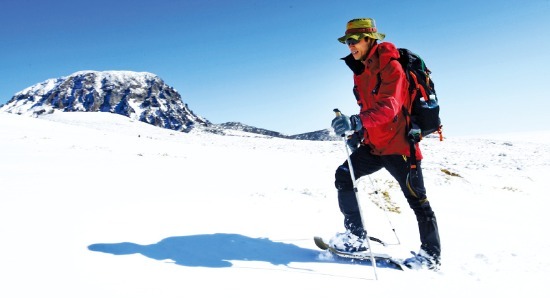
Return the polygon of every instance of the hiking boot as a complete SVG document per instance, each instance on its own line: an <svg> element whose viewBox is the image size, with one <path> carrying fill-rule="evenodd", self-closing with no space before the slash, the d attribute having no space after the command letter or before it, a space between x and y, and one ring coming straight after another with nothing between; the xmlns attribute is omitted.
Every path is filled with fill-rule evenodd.
<svg viewBox="0 0 550 298"><path fill-rule="evenodd" d="M413 255L413 257L408 258L403 261L403 265L409 268L414 269L423 269L423 268L435 271L438 271L441 264L439 256L432 256L422 249L420 249L419 253L411 252Z"/></svg>
<svg viewBox="0 0 550 298"><path fill-rule="evenodd" d="M347 252L359 252L368 250L368 245L366 240L364 237L360 237L354 234L348 230L342 233L338 233L332 238L330 240L328 244L335 249L340 251Z"/></svg>

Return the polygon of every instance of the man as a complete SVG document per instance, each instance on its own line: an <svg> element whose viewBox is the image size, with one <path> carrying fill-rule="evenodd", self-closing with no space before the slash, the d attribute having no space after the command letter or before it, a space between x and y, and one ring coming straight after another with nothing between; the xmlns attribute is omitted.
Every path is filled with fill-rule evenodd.
<svg viewBox="0 0 550 298"><path fill-rule="evenodd" d="M353 72L354 84L353 91L360 109L359 115L350 116L351 126L356 135L360 133L359 142L347 141L353 152L350 157L356 179L371 174L383 168L387 170L397 181L409 205L414 212L418 223L421 245L419 253L404 262L410 267L421 266L436 270L439 266L441 249L437 223L435 215L426 196L420 162L422 156L418 143L415 143L417 164L416 175L409 175L410 171L408 159L410 158L410 134L417 131L407 131L407 120L402 111L403 104L408 109L410 104L407 78L398 60L400 54L392 43L382 41L386 35L378 32L373 19L369 18L349 20L344 36L337 39L348 46L350 54L343 59ZM363 226L348 163L347 161L337 168L335 175L335 185L338 191L339 207L344 216L344 225L347 232L337 234L329 243L336 248L348 252L367 250L366 232ZM333 125L337 134L342 136L346 133L339 125Z"/></svg>

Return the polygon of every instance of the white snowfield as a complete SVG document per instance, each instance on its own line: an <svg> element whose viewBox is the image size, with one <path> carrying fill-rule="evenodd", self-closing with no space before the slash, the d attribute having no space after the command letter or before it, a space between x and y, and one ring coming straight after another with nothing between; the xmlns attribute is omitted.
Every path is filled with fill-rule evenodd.
<svg viewBox="0 0 550 298"><path fill-rule="evenodd" d="M427 138L422 141L424 175L429 198L438 218L443 251L441 272L402 270L378 267L375 281L372 266L336 260L318 250L311 239L315 234L327 239L343 228L333 182L335 168L346 159L342 142L299 141L264 137L240 132L224 136L214 135L196 130L188 134L159 128L121 116L105 113L56 113L38 119L0 112L0 297L133 297L500 297L548 297L547 289L550 273L550 245L547 240L548 176L550 169L550 134L546 132L504 136L467 137ZM397 185L385 170L358 181L369 233L394 245L377 249L405 259L419 247L416 221ZM380 209L380 203L400 213Z"/></svg>

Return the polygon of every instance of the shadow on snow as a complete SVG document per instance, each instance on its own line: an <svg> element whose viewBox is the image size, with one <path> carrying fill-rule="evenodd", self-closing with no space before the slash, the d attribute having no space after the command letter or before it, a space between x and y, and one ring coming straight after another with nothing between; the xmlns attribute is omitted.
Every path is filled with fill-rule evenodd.
<svg viewBox="0 0 550 298"><path fill-rule="evenodd" d="M292 244L277 242L264 238L252 238L237 234L216 233L212 234L181 236L166 238L155 244L144 245L126 242L120 243L103 243L93 244L88 247L89 250L117 255L141 254L147 257L157 260L173 260L176 264L184 266L220 268L232 266L231 260L252 261L261 261L268 262L274 265L288 265L292 262L330 262L362 264L371 265L370 261L352 261L348 259L335 258L331 260L323 260L319 257L322 252L318 250L302 248ZM376 263L381 267L392 267L384 264Z"/></svg>

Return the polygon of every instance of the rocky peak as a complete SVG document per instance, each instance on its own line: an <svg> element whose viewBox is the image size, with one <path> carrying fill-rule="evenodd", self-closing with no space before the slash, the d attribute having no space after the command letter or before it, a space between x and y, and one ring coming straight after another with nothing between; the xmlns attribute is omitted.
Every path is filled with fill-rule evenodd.
<svg viewBox="0 0 550 298"><path fill-rule="evenodd" d="M15 94L10 101L0 108L1 111L38 117L45 113L51 113L55 110L67 112L108 112L122 115L160 127L181 131L190 131L196 124L205 126L210 125L209 121L193 113L183 102L179 93L173 88L164 83L162 79L152 73L144 72L120 71L80 71L65 77L50 79L27 88Z"/></svg>

